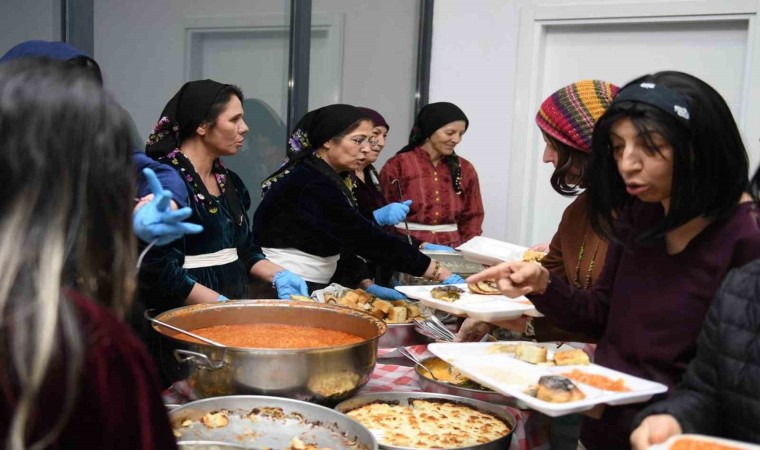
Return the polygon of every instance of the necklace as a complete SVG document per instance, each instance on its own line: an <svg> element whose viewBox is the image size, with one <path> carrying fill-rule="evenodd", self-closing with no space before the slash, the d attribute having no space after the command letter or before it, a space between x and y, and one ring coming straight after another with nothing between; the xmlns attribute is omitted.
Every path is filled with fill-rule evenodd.
<svg viewBox="0 0 760 450"><path fill-rule="evenodd" d="M600 240L597 241L590 263L583 281L581 284L580 275L580 270L584 255L587 235L585 233L579 252L577 261L574 272L573 284L576 288L588 290L591 284L593 271L597 254L600 244Z"/></svg>

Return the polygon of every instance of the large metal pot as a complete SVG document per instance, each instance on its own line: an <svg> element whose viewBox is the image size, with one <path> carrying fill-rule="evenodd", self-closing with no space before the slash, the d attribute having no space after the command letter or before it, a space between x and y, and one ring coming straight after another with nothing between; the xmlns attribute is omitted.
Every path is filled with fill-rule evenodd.
<svg viewBox="0 0 760 450"><path fill-rule="evenodd" d="M415 399L440 400L463 404L485 413L491 414L505 422L509 428L509 432L500 438L487 443L469 447L461 447L456 450L502 450L509 447L516 424L516 419L506 408L491 404L486 402L460 396L431 393L391 392L369 394L349 399L337 405L335 409L345 414L354 409L373 403L386 403L404 405L410 405ZM380 440L378 448L389 450L416 450L408 447L400 447L384 444Z"/></svg>
<svg viewBox="0 0 760 450"><path fill-rule="evenodd" d="M450 252L426 250L422 250L422 253L426 254L432 259L437 260L452 272L466 278L468 276L479 272L483 270L483 264L465 260L461 252L454 253ZM436 285L441 283L438 281L432 281L422 277L417 277L409 274L398 272L394 272L392 276L392 281L397 285Z"/></svg>
<svg viewBox="0 0 760 450"><path fill-rule="evenodd" d="M287 449L293 437L297 437L306 443L315 444L320 448L329 448L335 450L377 450L377 442L371 433L362 425L350 418L333 410L320 406L295 400L263 396L227 396L229 397L209 398L189 403L173 410L169 414L171 424L181 448L185 444L198 440L223 442L241 445L245 448L262 448ZM228 423L223 427L211 428L199 422L206 413L214 413L222 410L227 411Z"/></svg>
<svg viewBox="0 0 760 450"><path fill-rule="evenodd" d="M312 326L351 333L365 339L357 344L325 348L305 349L287 349L221 348L201 343L193 343L175 337L177 333L155 324L152 328L159 333L158 349L161 368L173 381L186 379L201 398L241 394L272 395L331 405L351 396L368 381L375 365L379 337L385 333L387 327L384 322L365 313L336 306L314 303L276 300L244 300L182 307L162 313L156 319L189 331L216 325L271 323Z"/></svg>

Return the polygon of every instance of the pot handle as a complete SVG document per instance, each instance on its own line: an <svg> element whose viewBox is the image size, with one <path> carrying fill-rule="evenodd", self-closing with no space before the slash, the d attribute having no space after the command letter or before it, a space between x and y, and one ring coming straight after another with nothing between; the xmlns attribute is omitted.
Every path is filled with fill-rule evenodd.
<svg viewBox="0 0 760 450"><path fill-rule="evenodd" d="M224 360L211 361L206 354L180 349L175 349L174 352L175 359L181 364L188 363L200 369L213 370L221 369L224 365Z"/></svg>

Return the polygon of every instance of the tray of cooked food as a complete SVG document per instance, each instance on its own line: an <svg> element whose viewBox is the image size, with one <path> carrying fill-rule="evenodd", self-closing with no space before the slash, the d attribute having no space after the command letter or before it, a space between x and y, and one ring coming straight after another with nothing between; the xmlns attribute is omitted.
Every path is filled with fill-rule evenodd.
<svg viewBox="0 0 760 450"><path fill-rule="evenodd" d="M338 404L336 409L367 427L377 438L380 448L389 449L417 449L421 448L456 449L503 449L509 447L512 433L515 427L515 418L503 407L465 397L432 393L386 392L355 397Z"/></svg>
<svg viewBox="0 0 760 450"><path fill-rule="evenodd" d="M395 300L391 301L378 298L361 289L350 289L337 284L332 284L325 288L314 292L312 296L317 302L341 306L368 313L379 319L384 320L388 327L387 331L379 340L379 348L393 348L423 344L430 342L429 338L416 332L413 320L436 312L417 301L407 300ZM303 299L297 296L296 300Z"/></svg>
<svg viewBox="0 0 760 450"><path fill-rule="evenodd" d="M475 262L492 266L507 261L533 261L540 262L545 253L537 251L531 250L526 247L480 236L476 236L463 244L456 248L462 252L464 259Z"/></svg>
<svg viewBox="0 0 760 450"><path fill-rule="evenodd" d="M523 296L512 299L501 294L494 281L486 281L478 283L424 286L397 286L396 289L411 298L419 300L423 305L459 316L463 316L485 321L497 321L514 319L524 315L538 317L542 316L528 299Z"/></svg>
<svg viewBox="0 0 760 450"><path fill-rule="evenodd" d="M498 342L494 343L437 343L428 345L429 351L458 369L463 374L474 381L495 391L519 399L531 408L550 416L557 416L586 411L599 404L619 405L646 402L653 396L668 391L665 385L640 378L591 363L587 353L579 348L558 349L555 344L519 342L510 343Z"/></svg>
<svg viewBox="0 0 760 450"><path fill-rule="evenodd" d="M710 436L695 434L680 434L682 435L673 436L663 443L650 446L648 450L760 450L760 445L753 444Z"/></svg>
<svg viewBox="0 0 760 450"><path fill-rule="evenodd" d="M302 401L268 396L228 396L198 400L179 407L169 412L171 426L179 444L186 442L211 441L231 443L251 448L280 450L370 450L378 448L374 436L361 424L331 409Z"/></svg>

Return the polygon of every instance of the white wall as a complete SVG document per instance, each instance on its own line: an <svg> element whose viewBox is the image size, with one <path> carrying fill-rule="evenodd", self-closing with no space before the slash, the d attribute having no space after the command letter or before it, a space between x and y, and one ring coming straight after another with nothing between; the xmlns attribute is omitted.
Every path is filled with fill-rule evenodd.
<svg viewBox="0 0 760 450"><path fill-rule="evenodd" d="M519 178L527 180L523 187L530 183L532 177L548 186L548 169L543 167L532 146L539 146L533 139L512 149L514 133L536 133L533 117L539 102L523 91L540 89L546 94L561 86L540 88L542 82L572 74L579 76L579 65L563 68L538 66L527 80L520 80L520 73L535 60L545 61L547 56L541 53L544 47L530 45L527 58L518 61L521 40L539 39L535 28L527 31L529 39L520 36L520 17L524 9L542 6L543 10L572 9L582 5L589 11L589 22L595 21L594 10L601 3L595 0L437 0L435 4L430 95L432 101L448 100L460 105L470 118L471 126L457 152L474 163L479 174L485 209L484 235L525 245L548 240L551 236L540 239L535 234L547 234L543 230L556 229L561 213L561 205L550 214L536 215L531 221L525 222L526 199L531 197L530 189L521 189ZM758 41L755 35L729 25L727 29L719 25L714 31L724 37L719 44L728 46L724 57L702 62L703 67L695 72L720 89L723 81L750 79L760 65L760 59L752 56ZM639 12L658 8L677 21L684 8L687 3L716 15L721 8L750 10L756 7L756 0L718 0L702 2L671 2L664 0L635 1L631 0L604 0L604 8L625 8ZM744 88L722 89L735 113L758 95L755 90ZM737 118L743 126L752 160L757 161L756 128L746 120L756 117L758 112L743 112L742 117ZM576 35L559 33L546 37L553 51L560 51ZM655 70L666 64L654 57L649 60L630 62L640 68L640 74ZM525 165L525 170L509 174L514 161ZM598 75L589 72L580 78L612 76L609 70ZM723 73L720 83L709 76L715 71ZM612 26L610 30L613 39L625 39L624 34L615 34ZM547 70L563 70L556 78L548 75ZM615 76L613 82L623 83L630 80ZM745 94L744 103L736 97L737 93ZM581 53L586 52L586 41L582 50L573 49ZM692 62L701 64L698 56ZM636 53L640 58L647 51ZM614 64L629 64L626 60ZM746 60L740 55L746 51ZM649 48L659 48L652 43Z"/></svg>
<svg viewBox="0 0 760 450"><path fill-rule="evenodd" d="M519 2L510 0L480 0L476 1L436 0L434 10L432 59L431 64L430 101L450 101L460 106L470 120L470 126L463 140L457 147L457 153L472 162L478 171L485 209L484 235L503 240L508 223L506 195L508 187L508 169L514 96L515 70L519 16Z"/></svg>
<svg viewBox="0 0 760 450"><path fill-rule="evenodd" d="M1 0L0 8L3 12L0 16L0 56L4 54L11 48L22 41L33 40L60 40L60 0Z"/></svg>

